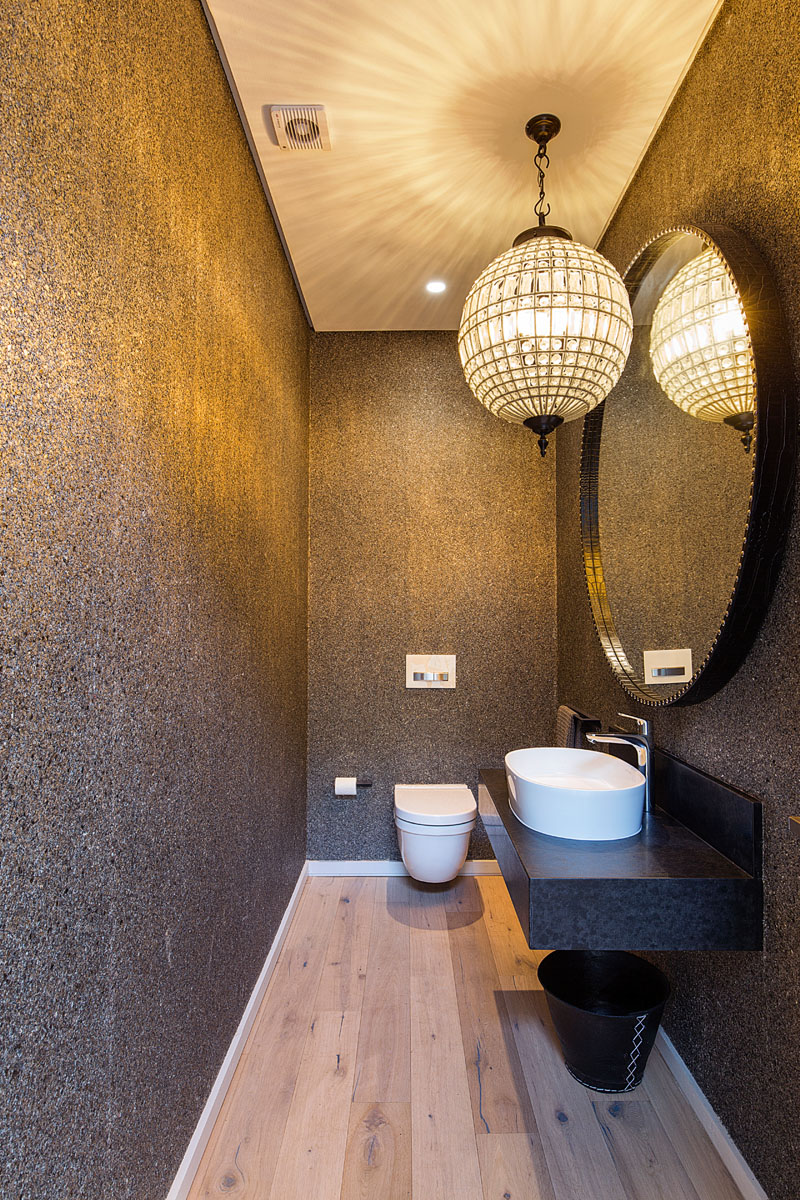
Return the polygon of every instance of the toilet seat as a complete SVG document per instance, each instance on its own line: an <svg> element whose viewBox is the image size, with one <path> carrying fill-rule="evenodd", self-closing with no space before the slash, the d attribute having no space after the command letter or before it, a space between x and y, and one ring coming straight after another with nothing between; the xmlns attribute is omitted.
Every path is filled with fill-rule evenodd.
<svg viewBox="0 0 800 1200"><path fill-rule="evenodd" d="M427 827L432 834L437 827L450 827L466 824L474 825L477 805L471 790L465 785L434 784L430 785L406 785L396 784L394 791L394 814L396 820Z"/></svg>
<svg viewBox="0 0 800 1200"><path fill-rule="evenodd" d="M434 825L406 820L395 813L395 824L398 829L414 834L429 836L451 836L463 833L468 835L474 827L475 823L474 815L469 821L445 825Z"/></svg>

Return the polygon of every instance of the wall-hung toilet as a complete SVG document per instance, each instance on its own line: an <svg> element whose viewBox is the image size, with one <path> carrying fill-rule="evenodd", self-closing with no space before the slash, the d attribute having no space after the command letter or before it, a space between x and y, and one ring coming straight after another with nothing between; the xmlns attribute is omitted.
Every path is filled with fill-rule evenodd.
<svg viewBox="0 0 800 1200"><path fill-rule="evenodd" d="M459 873L466 859L470 836L476 820L477 805L471 790L465 785L396 785L394 791L394 814L401 856L406 869L411 876L421 882L440 883L450 881Z"/></svg>

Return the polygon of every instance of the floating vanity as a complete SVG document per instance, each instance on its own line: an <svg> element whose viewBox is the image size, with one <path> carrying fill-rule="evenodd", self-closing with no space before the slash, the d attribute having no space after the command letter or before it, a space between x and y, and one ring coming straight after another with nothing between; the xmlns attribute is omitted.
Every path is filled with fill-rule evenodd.
<svg viewBox="0 0 800 1200"><path fill-rule="evenodd" d="M758 950L762 946L761 804L661 751L654 750L653 812L645 815L641 834L613 842L576 841L539 834L523 825L511 810L504 769L483 770L480 775L479 810L529 946L552 949L698 950Z"/></svg>

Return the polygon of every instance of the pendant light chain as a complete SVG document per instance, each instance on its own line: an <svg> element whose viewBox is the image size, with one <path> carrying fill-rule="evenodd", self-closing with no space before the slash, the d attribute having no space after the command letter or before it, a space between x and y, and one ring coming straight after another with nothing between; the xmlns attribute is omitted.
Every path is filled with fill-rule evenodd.
<svg viewBox="0 0 800 1200"><path fill-rule="evenodd" d="M545 208L545 169L549 168L550 162L546 149L546 142L540 142L534 161L537 170L539 183L539 197L533 211L538 217L538 225L543 227L546 223L546 218L551 210L548 202Z"/></svg>

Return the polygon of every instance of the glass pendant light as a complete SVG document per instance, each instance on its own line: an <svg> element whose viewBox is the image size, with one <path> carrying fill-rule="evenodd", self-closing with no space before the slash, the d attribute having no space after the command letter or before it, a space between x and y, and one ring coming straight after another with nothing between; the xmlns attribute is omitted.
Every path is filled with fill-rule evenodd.
<svg viewBox="0 0 800 1200"><path fill-rule="evenodd" d="M740 298L721 258L709 247L679 270L665 288L653 315L650 340L650 355L656 379L668 397L683 411L702 420L723 422L742 432L742 442L749 453L755 419L755 388L748 329Z"/></svg>
<svg viewBox="0 0 800 1200"><path fill-rule="evenodd" d="M467 295L459 328L459 353L466 380L473 394L490 412L509 421L523 424L539 435L540 454L545 455L548 435L564 422L584 416L605 399L619 378L630 350L633 323L627 290L617 270L595 250L573 241L568 230L545 223L551 207L545 204L544 170L549 164L546 145L560 131L560 120L551 114L541 114L528 121L525 134L538 145L535 161L539 177L538 225L519 234L510 249L498 257L480 274Z"/></svg>

